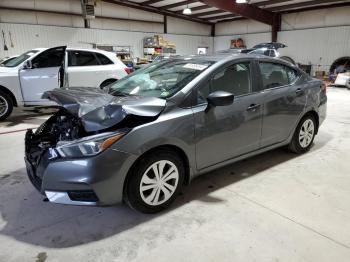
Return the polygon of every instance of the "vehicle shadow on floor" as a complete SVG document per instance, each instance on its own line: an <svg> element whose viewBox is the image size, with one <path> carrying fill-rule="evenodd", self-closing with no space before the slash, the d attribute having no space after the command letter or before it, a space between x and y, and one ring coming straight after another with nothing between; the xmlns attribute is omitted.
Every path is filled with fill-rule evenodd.
<svg viewBox="0 0 350 262"><path fill-rule="evenodd" d="M4 235L29 244L53 248L63 248L77 246L111 237L155 219L160 219L164 216L175 216L174 211L195 200L209 203L215 205L227 200L214 197L212 193L220 188L229 187L234 191L236 183L258 175L267 175L262 173L299 157L282 149L277 149L236 163L201 176L193 180L190 186L185 187L171 208L159 214L151 215L142 214L131 209L125 205L120 205L112 207L88 207L59 205L41 201L45 198L34 190L27 178L24 168L10 174L0 177L0 234ZM311 154L327 144L327 139L317 142L317 147L313 147ZM172 223L183 223L183 216L179 219L172 219ZM287 175L281 171L280 176ZM191 222L192 216L186 218ZM206 208L210 208L209 204Z"/></svg>
<svg viewBox="0 0 350 262"><path fill-rule="evenodd" d="M1 122L0 127L14 127L20 124L29 124L40 125L43 121L44 123L45 119L57 111L57 108L51 107L43 107L41 108L31 108L20 110L16 110L12 115L8 117L5 121Z"/></svg>

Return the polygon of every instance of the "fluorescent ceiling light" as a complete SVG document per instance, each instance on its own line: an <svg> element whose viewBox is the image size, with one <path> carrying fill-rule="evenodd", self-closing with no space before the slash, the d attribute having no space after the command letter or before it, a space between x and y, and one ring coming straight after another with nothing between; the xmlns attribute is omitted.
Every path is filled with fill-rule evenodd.
<svg viewBox="0 0 350 262"><path fill-rule="evenodd" d="M190 8L186 7L183 11L183 14L188 15L190 15L192 12Z"/></svg>
<svg viewBox="0 0 350 262"><path fill-rule="evenodd" d="M246 3L249 1L245 0L236 0L237 5L238 4Z"/></svg>

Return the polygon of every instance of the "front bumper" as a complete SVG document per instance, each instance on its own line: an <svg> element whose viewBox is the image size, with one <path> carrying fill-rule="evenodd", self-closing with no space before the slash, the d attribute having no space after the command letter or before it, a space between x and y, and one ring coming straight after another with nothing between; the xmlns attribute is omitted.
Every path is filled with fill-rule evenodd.
<svg viewBox="0 0 350 262"><path fill-rule="evenodd" d="M29 179L37 190L41 193L47 196L50 202L66 204L85 205L110 205L122 202L124 182L127 174L134 161L136 160L136 156L128 153L122 152L110 148L105 151L95 156L77 159L68 159L58 158L50 160L51 155L49 150L43 151L40 157L37 161L33 161L26 151L25 162Z"/></svg>

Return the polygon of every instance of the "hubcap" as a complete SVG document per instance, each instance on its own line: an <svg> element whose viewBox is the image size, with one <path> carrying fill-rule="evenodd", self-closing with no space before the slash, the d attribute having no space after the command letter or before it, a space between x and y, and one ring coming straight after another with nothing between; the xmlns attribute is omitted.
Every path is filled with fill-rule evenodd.
<svg viewBox="0 0 350 262"><path fill-rule="evenodd" d="M139 190L141 195L142 199L146 204L154 206L159 205L169 200L176 190L178 184L179 178L179 173L177 168L175 164L170 161L166 160L162 160L152 164L144 173L142 177Z"/></svg>
<svg viewBox="0 0 350 262"><path fill-rule="evenodd" d="M315 130L313 121L309 119L307 119L303 124L301 127L299 135L299 142L301 147L305 148L309 146L312 141L314 134L314 132Z"/></svg>
<svg viewBox="0 0 350 262"><path fill-rule="evenodd" d="M5 98L1 96L0 97L0 117L4 115L4 113L5 115L8 109L8 104Z"/></svg>

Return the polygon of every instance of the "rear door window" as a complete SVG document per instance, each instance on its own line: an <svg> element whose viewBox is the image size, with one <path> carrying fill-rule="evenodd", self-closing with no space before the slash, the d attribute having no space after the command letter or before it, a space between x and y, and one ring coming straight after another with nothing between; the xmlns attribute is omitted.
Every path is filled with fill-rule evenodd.
<svg viewBox="0 0 350 262"><path fill-rule="evenodd" d="M287 85L290 83L286 68L287 67L281 64L280 64L268 62L260 62L259 65L263 84L263 88L266 89L278 87Z"/></svg>
<svg viewBox="0 0 350 262"><path fill-rule="evenodd" d="M74 50L70 50L68 53L68 66L92 66L99 65L99 62L96 57L94 53L95 52L82 51Z"/></svg>

